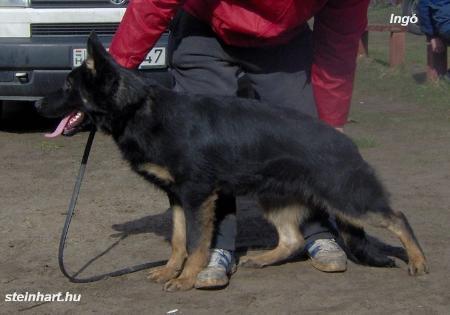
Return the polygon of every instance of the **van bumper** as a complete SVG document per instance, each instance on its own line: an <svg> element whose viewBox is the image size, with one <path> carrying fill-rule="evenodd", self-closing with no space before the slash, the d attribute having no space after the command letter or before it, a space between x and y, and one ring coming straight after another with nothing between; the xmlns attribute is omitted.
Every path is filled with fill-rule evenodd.
<svg viewBox="0 0 450 315"><path fill-rule="evenodd" d="M0 100L36 100L56 90L61 87L67 74L72 70L72 55L73 49L80 48L85 48L87 39L86 37L60 37L51 36L47 37L23 38L0 38ZM171 86L171 80L166 67L151 69L141 70L143 74L152 78L161 84L167 86ZM164 34L154 47L167 47L168 34ZM111 42L112 36L98 36L106 48Z"/></svg>

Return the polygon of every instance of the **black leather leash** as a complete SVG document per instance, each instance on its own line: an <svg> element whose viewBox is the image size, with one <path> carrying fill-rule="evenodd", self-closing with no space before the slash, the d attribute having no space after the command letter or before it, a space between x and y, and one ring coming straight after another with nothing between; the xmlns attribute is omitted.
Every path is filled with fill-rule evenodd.
<svg viewBox="0 0 450 315"><path fill-rule="evenodd" d="M78 272L72 275L69 274L64 265L64 252L68 231L77 201L89 156L96 131L95 126L90 132L84 151L79 170L69 205L59 244L58 259L59 267L61 271L71 282L78 283L87 283L101 280L106 278L119 276L158 266L163 265L165 261L150 262L121 269L111 272L85 278L77 278L77 276L84 268L84 267Z"/></svg>

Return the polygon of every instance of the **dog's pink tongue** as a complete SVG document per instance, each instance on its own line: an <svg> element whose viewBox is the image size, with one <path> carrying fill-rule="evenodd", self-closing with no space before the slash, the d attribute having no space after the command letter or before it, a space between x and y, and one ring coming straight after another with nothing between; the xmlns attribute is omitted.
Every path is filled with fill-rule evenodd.
<svg viewBox="0 0 450 315"><path fill-rule="evenodd" d="M64 129L72 115L71 113L61 120L61 121L55 130L51 133L46 133L44 136L48 138L54 138L61 135L64 130Z"/></svg>

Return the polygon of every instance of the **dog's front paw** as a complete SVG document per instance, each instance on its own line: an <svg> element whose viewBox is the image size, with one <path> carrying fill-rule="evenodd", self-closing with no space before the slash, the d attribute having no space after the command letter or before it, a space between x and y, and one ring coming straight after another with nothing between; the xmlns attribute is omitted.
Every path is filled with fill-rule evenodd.
<svg viewBox="0 0 450 315"><path fill-rule="evenodd" d="M411 260L408 267L409 274L412 276L416 276L421 275L428 273L429 273L429 268L424 258L420 258L420 259Z"/></svg>
<svg viewBox="0 0 450 315"><path fill-rule="evenodd" d="M256 258L258 257L254 256L244 256L239 259L239 265L244 267L251 268L261 268L267 265L266 264L264 261L263 261Z"/></svg>
<svg viewBox="0 0 450 315"><path fill-rule="evenodd" d="M189 290L193 288L194 287L195 279L191 278L184 277L180 277L180 278L173 279L166 282L163 289L168 292L183 291Z"/></svg>
<svg viewBox="0 0 450 315"><path fill-rule="evenodd" d="M149 279L154 282L159 283L164 283L172 279L176 278L179 274L181 270L178 270L175 268L164 265L166 266L161 266L150 269L149 273L147 277Z"/></svg>

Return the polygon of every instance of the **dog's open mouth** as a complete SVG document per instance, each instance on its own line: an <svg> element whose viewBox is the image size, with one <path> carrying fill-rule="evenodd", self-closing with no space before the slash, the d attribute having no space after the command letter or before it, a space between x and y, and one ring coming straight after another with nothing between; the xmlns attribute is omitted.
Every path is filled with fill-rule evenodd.
<svg viewBox="0 0 450 315"><path fill-rule="evenodd" d="M85 120L84 113L80 112L72 112L61 120L61 121L53 132L45 134L45 137L49 138L53 138L62 135L69 136L73 135L82 128L82 124Z"/></svg>

